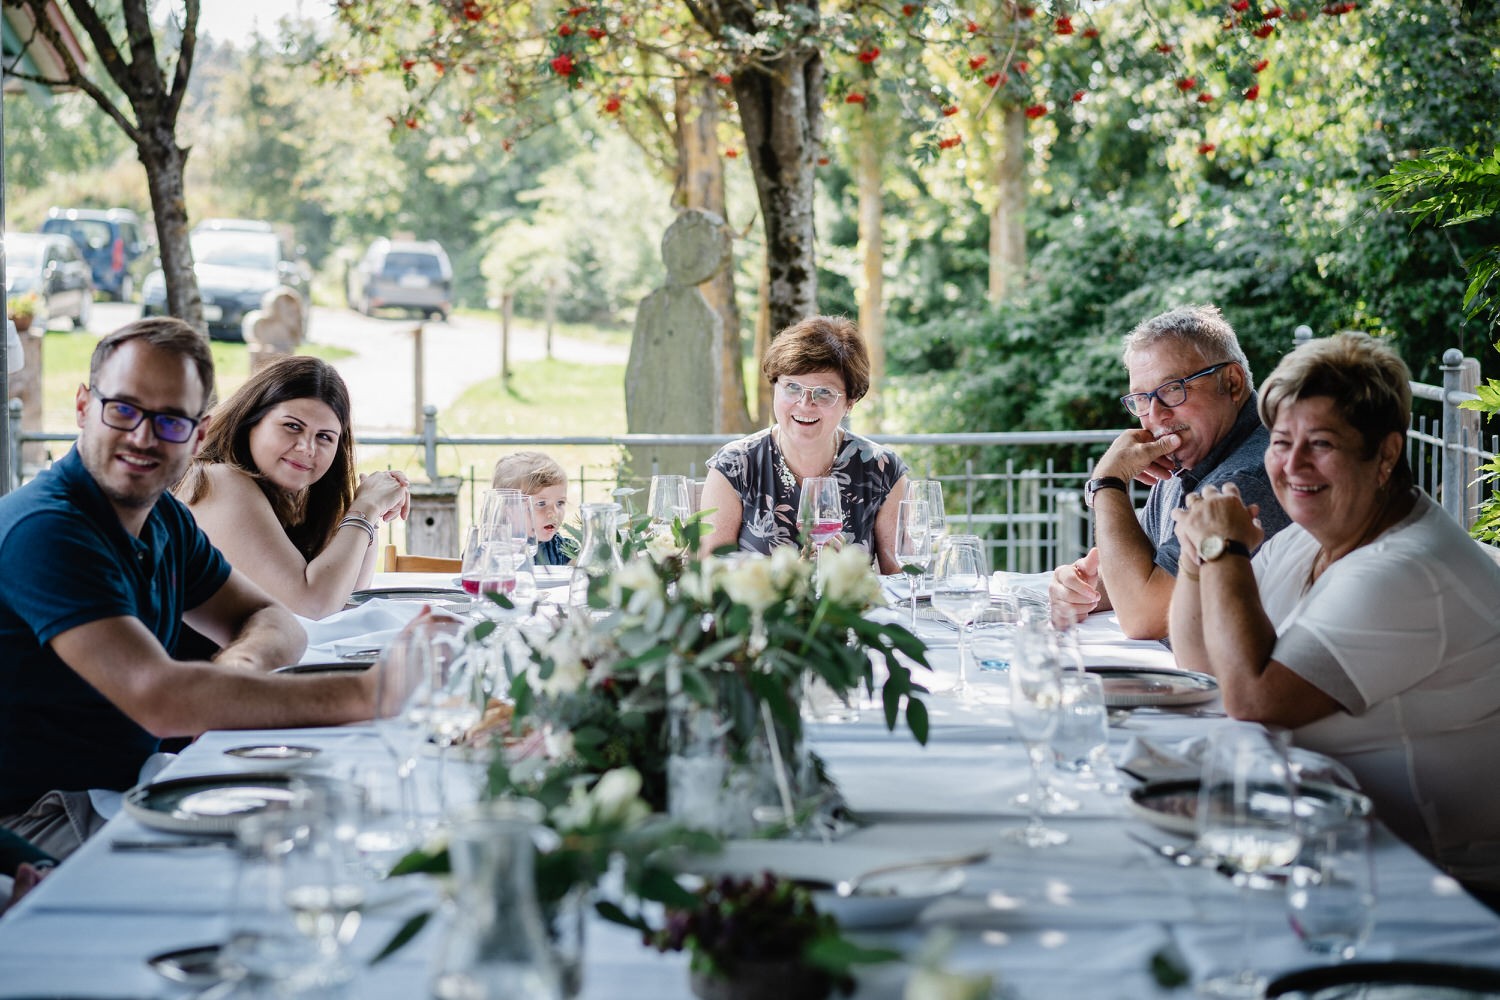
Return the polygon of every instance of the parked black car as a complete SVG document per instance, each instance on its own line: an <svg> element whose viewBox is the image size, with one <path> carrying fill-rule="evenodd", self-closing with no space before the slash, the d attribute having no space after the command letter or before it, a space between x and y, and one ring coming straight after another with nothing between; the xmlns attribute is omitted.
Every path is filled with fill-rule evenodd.
<svg viewBox="0 0 1500 1000"><path fill-rule="evenodd" d="M53 207L41 227L42 232L70 237L90 266L93 286L108 297L121 301L130 301L155 260L155 250L141 221L134 212L118 208L102 210Z"/></svg>
<svg viewBox="0 0 1500 1000"><path fill-rule="evenodd" d="M368 315L381 308L400 308L447 319L453 307L453 275L450 261L441 245L435 241L393 240L378 237L348 275L347 298L350 307Z"/></svg>
<svg viewBox="0 0 1500 1000"><path fill-rule="evenodd" d="M288 256L281 239L270 224L252 220L214 219L194 228L190 236L196 276L209 335L216 340L243 341L243 320L247 312L259 309L266 292L282 284L294 288L301 296L310 311L310 282L306 269ZM168 310L164 275L159 269L148 276L142 290L142 316L163 315Z"/></svg>
<svg viewBox="0 0 1500 1000"><path fill-rule="evenodd" d="M6 260L6 298L32 293L38 297L35 325L44 330L58 317L69 317L75 330L85 330L90 316L93 299L93 287L89 267L72 240L65 236L36 233L6 233L4 237Z"/></svg>

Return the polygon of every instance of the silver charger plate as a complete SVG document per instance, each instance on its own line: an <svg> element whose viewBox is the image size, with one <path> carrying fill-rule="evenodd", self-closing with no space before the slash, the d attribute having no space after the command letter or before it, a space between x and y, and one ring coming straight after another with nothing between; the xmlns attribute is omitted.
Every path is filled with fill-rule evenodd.
<svg viewBox="0 0 1500 1000"><path fill-rule="evenodd" d="M253 772L233 774L220 774L162 780L131 788L124 796L124 809L146 827L167 832L203 834L232 834L239 822L248 816L270 810L286 808L294 798L292 783L298 779L286 773Z"/></svg>
<svg viewBox="0 0 1500 1000"><path fill-rule="evenodd" d="M315 662L292 664L276 668L272 673L283 674L317 674L340 673L355 673L367 671L375 661L361 659L321 662Z"/></svg>
<svg viewBox="0 0 1500 1000"><path fill-rule="evenodd" d="M1106 708L1191 706L1213 700L1218 694L1218 684L1212 676L1192 671L1134 666L1088 666L1085 671L1101 677Z"/></svg>
<svg viewBox="0 0 1500 1000"><path fill-rule="evenodd" d="M1200 781L1193 779L1148 784L1132 790L1126 803L1128 812L1162 830L1191 837L1197 834L1196 815ZM1315 824L1322 818L1370 815L1373 807L1368 797L1356 791L1329 784L1305 782L1298 787L1294 809L1300 819Z"/></svg>
<svg viewBox="0 0 1500 1000"><path fill-rule="evenodd" d="M371 600L380 599L403 601L439 601L459 599L467 600L468 596L459 585L447 587L439 586L405 587L399 586L371 588L354 591L347 600L347 605L361 605Z"/></svg>

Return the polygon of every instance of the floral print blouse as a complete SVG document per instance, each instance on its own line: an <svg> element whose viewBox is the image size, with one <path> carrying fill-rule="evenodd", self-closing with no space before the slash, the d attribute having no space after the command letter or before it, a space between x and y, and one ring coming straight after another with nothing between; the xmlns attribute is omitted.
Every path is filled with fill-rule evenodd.
<svg viewBox="0 0 1500 1000"><path fill-rule="evenodd" d="M726 477L740 498L743 510L738 547L743 551L769 553L773 546L795 544L800 490L786 466L772 427L723 446L706 464ZM907 466L893 451L863 437L844 431L842 444L828 474L839 481L846 536L873 553L875 524L880 508L896 483L907 473Z"/></svg>

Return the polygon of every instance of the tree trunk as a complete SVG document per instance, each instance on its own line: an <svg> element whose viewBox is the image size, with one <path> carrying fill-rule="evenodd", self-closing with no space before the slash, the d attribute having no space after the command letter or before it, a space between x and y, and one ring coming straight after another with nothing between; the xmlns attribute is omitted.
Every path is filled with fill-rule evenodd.
<svg viewBox="0 0 1500 1000"><path fill-rule="evenodd" d="M1025 210L1026 206L1026 120L1023 109L1013 107L1004 109L1000 150L995 162L996 203L990 221L989 301L998 304L1020 289L1026 274Z"/></svg>
<svg viewBox="0 0 1500 1000"><path fill-rule="evenodd" d="M707 210L728 221L722 158L718 146L717 128L719 121L718 96L709 80L678 80L674 90L680 177L679 206ZM714 429L718 433L745 434L752 429L745 392L741 321L735 297L734 268L730 265L699 289L722 320L721 368L719 373L721 407Z"/></svg>
<svg viewBox="0 0 1500 1000"><path fill-rule="evenodd" d="M773 65L745 67L734 74L734 85L749 157L754 175L766 238L771 336L817 311L817 276L815 262L814 200L814 168L820 136L825 81L821 55L815 47L808 45L785 51Z"/></svg>
<svg viewBox="0 0 1500 1000"><path fill-rule="evenodd" d="M869 351L871 364L871 388L867 398L868 415L875 430L879 431L882 421L882 407L879 393L885 373L883 294L883 241L882 136L872 121L866 121L858 132L859 156L858 173L859 219L858 235L864 280L860 292L859 325Z"/></svg>
<svg viewBox="0 0 1500 1000"><path fill-rule="evenodd" d="M768 267L763 259L758 286L758 304L754 354L758 370L772 337L770 280ZM757 380L757 401L756 422L758 426L768 426L773 412L770 387L763 377Z"/></svg>
<svg viewBox="0 0 1500 1000"><path fill-rule="evenodd" d="M171 128L149 129L143 126L144 139L138 146L138 154L146 172L158 237L161 263L166 286L168 313L183 320L206 334L200 291L197 285L189 237L189 222L186 209L184 177L188 151L175 143Z"/></svg>

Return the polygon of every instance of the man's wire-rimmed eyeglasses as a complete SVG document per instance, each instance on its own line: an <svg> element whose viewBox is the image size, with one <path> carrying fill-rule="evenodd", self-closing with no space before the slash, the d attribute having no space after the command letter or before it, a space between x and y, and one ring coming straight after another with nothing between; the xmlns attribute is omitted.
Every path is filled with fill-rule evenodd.
<svg viewBox="0 0 1500 1000"><path fill-rule="evenodd" d="M790 380L783 380L778 382L783 400L794 404L808 399L814 407L825 408L835 405L844 394L826 387L809 387Z"/></svg>
<svg viewBox="0 0 1500 1000"><path fill-rule="evenodd" d="M1193 381L1210 375L1235 362L1227 361L1219 363L1187 376L1166 381L1151 391L1128 394L1120 397L1120 401L1127 411L1137 417L1143 416L1149 411L1152 399L1156 400L1167 408L1174 408L1186 402L1188 393L1187 384Z"/></svg>
<svg viewBox="0 0 1500 1000"><path fill-rule="evenodd" d="M101 421L112 429L128 432L134 431L143 421L150 419L155 436L162 441L175 444L189 441L201 419L146 409L121 400L103 397L94 386L89 386L89 392L101 402Z"/></svg>

